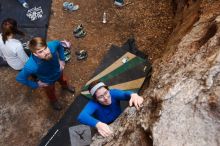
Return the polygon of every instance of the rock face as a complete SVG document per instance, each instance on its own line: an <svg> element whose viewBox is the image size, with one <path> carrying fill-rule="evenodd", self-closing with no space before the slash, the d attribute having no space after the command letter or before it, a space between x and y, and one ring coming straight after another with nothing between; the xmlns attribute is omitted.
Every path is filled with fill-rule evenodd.
<svg viewBox="0 0 220 146"><path fill-rule="evenodd" d="M129 108L111 125L114 130L114 135L106 139L100 138L96 135L93 139L92 145L96 146L103 145L127 145L132 146L136 145L149 146L153 145L158 146L220 146L220 14L219 10L220 6L220 2L204 1L183 1L186 3L181 3L182 6L178 6L178 1L176 1L176 9L182 9L182 16L181 21L176 26L175 33L171 35L168 45L167 52L165 52L164 57L154 62L154 71L150 85L144 92L145 101L144 106L139 113L133 108ZM186 10L190 10L197 14L191 14Z"/></svg>

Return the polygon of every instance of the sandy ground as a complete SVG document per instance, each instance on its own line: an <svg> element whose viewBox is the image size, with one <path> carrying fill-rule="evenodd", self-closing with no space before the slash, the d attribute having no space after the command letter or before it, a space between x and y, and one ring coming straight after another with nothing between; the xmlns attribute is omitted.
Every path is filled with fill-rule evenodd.
<svg viewBox="0 0 220 146"><path fill-rule="evenodd" d="M133 37L136 39L138 48L149 56L152 61L160 57L161 53L165 50L167 40L173 28L172 21L173 14L172 10L171 3L165 0L158 1L150 0L132 0L126 1L127 5L122 8L117 8L113 5L113 1L84 0L70 1L80 5L80 10L73 12L67 12L62 9L62 4L65 0L53 0L52 9L48 31L48 41L56 39L60 40L64 39L69 40L72 44L72 58L66 65L64 73L68 76L69 82L75 86L78 95L81 87L89 80L105 54L113 43L114 44L119 46L125 42L128 38ZM31 90L15 81L15 77L17 72L9 68L1 68L0 77L0 116L1 114L0 123L0 145L9 146L15 145L18 146L27 146L38 145L41 139L54 124L58 121L65 111L65 110L74 100L74 96L67 92L61 91L59 85L57 87L57 95L62 104L66 108L59 112L55 111L50 107L49 102L44 93L41 89ZM74 38L72 34L73 28L79 24L83 24L87 33L86 37L81 39ZM82 49L87 50L89 55L88 59L85 61L77 61L74 52ZM102 17L104 10L107 14L107 24L102 24Z"/></svg>

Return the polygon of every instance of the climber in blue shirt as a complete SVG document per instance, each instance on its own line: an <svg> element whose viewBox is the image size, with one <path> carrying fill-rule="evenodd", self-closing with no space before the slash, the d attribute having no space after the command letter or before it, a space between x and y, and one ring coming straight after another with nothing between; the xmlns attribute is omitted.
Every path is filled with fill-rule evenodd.
<svg viewBox="0 0 220 146"><path fill-rule="evenodd" d="M103 82L97 81L93 81L89 86L89 91L93 98L93 100L90 100L81 112L78 117L78 121L84 124L94 127L96 127L99 133L104 137L110 136L111 135L113 131L111 130L107 124L113 123L115 119L120 115L122 111L120 105L120 101L123 100L129 100L129 104L130 106L134 105L138 110L142 106L143 100L143 98L137 94L130 91L124 91L116 89L109 89Z"/></svg>

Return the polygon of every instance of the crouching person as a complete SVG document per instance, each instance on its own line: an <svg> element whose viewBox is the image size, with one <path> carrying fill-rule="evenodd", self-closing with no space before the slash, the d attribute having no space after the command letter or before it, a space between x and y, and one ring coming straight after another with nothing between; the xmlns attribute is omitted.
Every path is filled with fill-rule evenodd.
<svg viewBox="0 0 220 146"><path fill-rule="evenodd" d="M121 113L122 111L120 105L120 101L123 100L129 100L129 104L130 106L134 105L138 109L140 108L143 102L143 98L137 94L129 91L124 91L116 89L109 89L103 82L97 81L93 81L89 86L89 91L93 98L93 100L90 100L81 112L78 117L78 121L84 124L94 127L96 127L99 133L104 137L110 136L113 132L109 127L108 124L112 123Z"/></svg>
<svg viewBox="0 0 220 146"><path fill-rule="evenodd" d="M56 97L55 92L55 82L57 81L61 84L62 88L74 93L75 91L74 87L68 84L66 79L63 74L63 70L65 66L64 57L64 49L60 43L59 41L53 41L46 43L46 40L40 37L35 37L37 38L33 38L29 43L29 46L28 46L32 53L29 59L26 63L24 67L21 72L20 71L16 78L17 81L34 89L35 89L39 87L45 88L44 89L51 103L52 107L56 110L61 110L62 108ZM33 81L28 79L28 77L32 75L34 75L37 77L37 81Z"/></svg>

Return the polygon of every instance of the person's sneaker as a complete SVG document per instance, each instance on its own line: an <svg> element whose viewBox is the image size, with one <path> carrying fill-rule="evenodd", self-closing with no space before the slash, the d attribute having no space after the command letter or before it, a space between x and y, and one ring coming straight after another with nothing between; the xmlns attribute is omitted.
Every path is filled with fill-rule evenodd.
<svg viewBox="0 0 220 146"><path fill-rule="evenodd" d="M122 2L114 1L114 4L119 7L123 7L124 5L124 3Z"/></svg>
<svg viewBox="0 0 220 146"><path fill-rule="evenodd" d="M26 2L25 2L21 5L25 8L28 9L29 7L28 3Z"/></svg>
<svg viewBox="0 0 220 146"><path fill-rule="evenodd" d="M79 9L79 5L76 5L72 3L66 2L64 2L63 5L63 9L66 10L71 11L75 11Z"/></svg>
<svg viewBox="0 0 220 146"><path fill-rule="evenodd" d="M88 55L86 51L85 53L83 53L79 55L77 55L77 60L82 60L87 59Z"/></svg>
<svg viewBox="0 0 220 146"><path fill-rule="evenodd" d="M72 53L71 52L69 49L68 49L64 49L64 56L66 56Z"/></svg>
<svg viewBox="0 0 220 146"><path fill-rule="evenodd" d="M71 54L67 54L66 56L65 54L65 62L68 62L71 58Z"/></svg>
<svg viewBox="0 0 220 146"><path fill-rule="evenodd" d="M81 51L76 51L75 53L76 55L80 55L86 52L85 50L79 50Z"/></svg>
<svg viewBox="0 0 220 146"><path fill-rule="evenodd" d="M68 10L68 5L71 3L67 2L64 2L63 4L63 8L64 10Z"/></svg>
<svg viewBox="0 0 220 146"><path fill-rule="evenodd" d="M75 53L77 56L77 60L83 60L87 58L88 56L87 51L83 50L79 50L81 51L76 51Z"/></svg>
<svg viewBox="0 0 220 146"><path fill-rule="evenodd" d="M51 102L51 104L54 110L58 110L58 111L62 110L62 107L60 103L56 100L56 101Z"/></svg>
<svg viewBox="0 0 220 146"><path fill-rule="evenodd" d="M86 34L87 33L83 30L82 30L77 33L73 35L77 38L81 38L85 36Z"/></svg>
<svg viewBox="0 0 220 146"><path fill-rule="evenodd" d="M63 87L63 89L68 91L74 94L75 92L75 87L74 87L70 85L66 86L68 87Z"/></svg>
<svg viewBox="0 0 220 146"><path fill-rule="evenodd" d="M71 2L68 6L68 10L71 11L75 11L79 9L79 5L76 5L72 3Z"/></svg>
<svg viewBox="0 0 220 146"><path fill-rule="evenodd" d="M83 27L84 28L82 24L78 25L75 29L74 27L73 33L75 34L81 31L82 29L83 31Z"/></svg>

